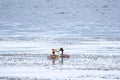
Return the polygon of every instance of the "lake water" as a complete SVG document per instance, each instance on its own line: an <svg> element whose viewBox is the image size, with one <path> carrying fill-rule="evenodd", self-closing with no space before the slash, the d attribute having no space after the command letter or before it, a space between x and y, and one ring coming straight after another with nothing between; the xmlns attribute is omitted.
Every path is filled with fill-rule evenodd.
<svg viewBox="0 0 120 80"><path fill-rule="evenodd" d="M77 80L75 79L82 80L96 80L94 79L101 80L119 80L120 78L120 53L120 29L119 24L111 24L89 23L85 23L77 22L75 23L56 23L42 24L44 23L38 24L25 24L0 23L0 80L57 80ZM65 48L64 49L64 53L70 55L70 58L60 58L57 60L50 60L46 57L51 54L51 49L55 48L57 50L61 47ZM61 53L55 53L59 55Z"/></svg>

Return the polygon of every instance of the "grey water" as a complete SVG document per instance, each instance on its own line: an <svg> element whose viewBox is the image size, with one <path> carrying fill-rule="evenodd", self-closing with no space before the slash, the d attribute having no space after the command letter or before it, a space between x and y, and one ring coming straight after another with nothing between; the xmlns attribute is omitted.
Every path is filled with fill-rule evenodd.
<svg viewBox="0 0 120 80"><path fill-rule="evenodd" d="M52 51L49 50L52 48L58 48L63 47L68 50L66 51L73 54L72 51L73 51L76 53L82 54L87 53L94 53L94 52L99 54L100 53L106 54L107 53L111 54L115 53L119 54L120 50L120 45L119 47L120 41L120 29L119 24L109 24L91 23L84 23L78 22L76 23L63 23L65 24L58 23L40 24L19 24L15 24L1 23L0 26L0 38L1 46L0 44L1 49L0 50L1 54L8 53L31 53L35 52L36 54L42 53L38 50L44 51L42 52L48 54ZM19 46L20 42L22 45L22 42L24 42L22 46ZM28 42L33 42L32 45L30 45L31 43ZM17 43L12 43L12 42L16 42ZM79 52L79 51L83 51L84 52ZM2 45L5 45L5 47L3 46ZM92 46L93 48L90 47ZM10 46L7 46L8 45Z"/></svg>

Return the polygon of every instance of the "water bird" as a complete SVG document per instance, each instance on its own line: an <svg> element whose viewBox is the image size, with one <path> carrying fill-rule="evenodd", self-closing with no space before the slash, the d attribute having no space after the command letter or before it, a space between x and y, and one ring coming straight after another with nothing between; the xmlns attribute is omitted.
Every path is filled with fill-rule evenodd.
<svg viewBox="0 0 120 80"><path fill-rule="evenodd" d="M59 51L55 50L57 49L52 49L52 54L48 56L49 59L53 59L56 60L60 57L54 53Z"/></svg>
<svg viewBox="0 0 120 80"><path fill-rule="evenodd" d="M71 57L67 54L62 53L65 51L63 50L65 49L61 48L58 50L61 51L60 57L65 58L69 58Z"/></svg>

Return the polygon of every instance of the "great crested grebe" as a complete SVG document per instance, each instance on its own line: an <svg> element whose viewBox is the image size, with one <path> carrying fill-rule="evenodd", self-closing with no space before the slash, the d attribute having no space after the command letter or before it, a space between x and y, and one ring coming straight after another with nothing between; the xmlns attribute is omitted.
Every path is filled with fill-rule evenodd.
<svg viewBox="0 0 120 80"><path fill-rule="evenodd" d="M54 53L59 51L55 50L57 49L52 49L52 55L49 55L48 58L50 59L54 59L55 60L59 58L59 56Z"/></svg>
<svg viewBox="0 0 120 80"><path fill-rule="evenodd" d="M64 49L62 48L61 48L58 50L62 52L60 55L60 57L65 58L70 58L70 56L66 54L63 54Z"/></svg>

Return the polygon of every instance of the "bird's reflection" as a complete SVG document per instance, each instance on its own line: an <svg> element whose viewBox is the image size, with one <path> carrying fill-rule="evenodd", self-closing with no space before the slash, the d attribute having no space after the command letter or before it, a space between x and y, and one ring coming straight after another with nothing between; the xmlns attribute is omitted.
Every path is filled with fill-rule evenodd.
<svg viewBox="0 0 120 80"><path fill-rule="evenodd" d="M64 60L63 57L61 57L60 64L63 64Z"/></svg>
<svg viewBox="0 0 120 80"><path fill-rule="evenodd" d="M55 65L55 60L52 60L52 65Z"/></svg>
<svg viewBox="0 0 120 80"><path fill-rule="evenodd" d="M64 64L64 60L63 57L60 57L60 59L59 64L63 65ZM52 65L55 65L55 62L58 60L52 60Z"/></svg>

